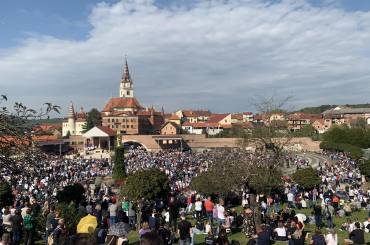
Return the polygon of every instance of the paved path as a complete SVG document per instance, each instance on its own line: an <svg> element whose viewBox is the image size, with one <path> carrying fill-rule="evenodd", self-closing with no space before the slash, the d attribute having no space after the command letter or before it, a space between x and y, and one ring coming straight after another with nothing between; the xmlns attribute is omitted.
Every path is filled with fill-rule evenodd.
<svg viewBox="0 0 370 245"><path fill-rule="evenodd" d="M322 155L317 153L297 153L298 156L300 156L305 159L308 159L309 163L309 167L310 166L315 169L319 167L319 163L322 162L329 160L329 159ZM296 166L288 168L283 168L283 173L284 175L288 175L293 174L296 170Z"/></svg>

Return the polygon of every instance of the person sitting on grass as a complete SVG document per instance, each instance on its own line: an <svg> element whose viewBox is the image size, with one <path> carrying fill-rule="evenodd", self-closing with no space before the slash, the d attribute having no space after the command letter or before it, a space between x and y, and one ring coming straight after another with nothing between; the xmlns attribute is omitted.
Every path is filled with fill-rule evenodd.
<svg viewBox="0 0 370 245"><path fill-rule="evenodd" d="M365 244L364 232L365 231L361 229L361 224L359 222L355 222L355 228L349 235L349 239L345 239L345 244Z"/></svg>
<svg viewBox="0 0 370 245"><path fill-rule="evenodd" d="M324 234L322 234L320 229L316 229L314 235L312 237L310 244L315 245L326 245L325 237L322 235Z"/></svg>
<svg viewBox="0 0 370 245"><path fill-rule="evenodd" d="M221 228L220 230L217 238L215 244L220 245L229 245L230 243L227 237L226 229L225 228Z"/></svg>

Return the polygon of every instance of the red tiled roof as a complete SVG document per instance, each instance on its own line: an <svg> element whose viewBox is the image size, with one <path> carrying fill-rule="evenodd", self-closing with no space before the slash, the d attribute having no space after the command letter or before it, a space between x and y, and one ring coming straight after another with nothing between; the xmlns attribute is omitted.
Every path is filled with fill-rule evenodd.
<svg viewBox="0 0 370 245"><path fill-rule="evenodd" d="M243 115L241 114L232 114L231 118L232 116L232 119L240 120L243 120Z"/></svg>
<svg viewBox="0 0 370 245"><path fill-rule="evenodd" d="M59 139L55 136L51 135L43 135L39 136L33 136L32 139L33 141L38 142L52 141L56 141Z"/></svg>
<svg viewBox="0 0 370 245"><path fill-rule="evenodd" d="M198 110L183 110L182 112L184 117L193 117L210 116L211 114L211 112L210 111Z"/></svg>
<svg viewBox="0 0 370 245"><path fill-rule="evenodd" d="M137 98L111 98L104 107L103 112L109 112L113 110L115 108L128 108L141 109L143 108L136 99Z"/></svg>
<svg viewBox="0 0 370 245"><path fill-rule="evenodd" d="M116 134L117 133L108 127L102 126L95 126L98 128L102 131L110 136L115 136Z"/></svg>
<svg viewBox="0 0 370 245"><path fill-rule="evenodd" d="M211 123L218 123L230 114L213 114L208 118L210 119L206 122Z"/></svg>
<svg viewBox="0 0 370 245"><path fill-rule="evenodd" d="M175 115L169 115L167 118L167 116L165 117L169 120L180 120L180 116L179 118L178 116L174 114Z"/></svg>
<svg viewBox="0 0 370 245"><path fill-rule="evenodd" d="M305 120L309 119L310 120L321 119L322 117L321 115L315 114L296 113L295 114L289 115L289 120Z"/></svg>
<svg viewBox="0 0 370 245"><path fill-rule="evenodd" d="M45 131L58 130L62 129L62 124L41 124L36 126L35 125L34 130L39 131Z"/></svg>
<svg viewBox="0 0 370 245"><path fill-rule="evenodd" d="M251 112L243 112L244 115L253 115L253 113Z"/></svg>
<svg viewBox="0 0 370 245"><path fill-rule="evenodd" d="M148 110L150 111L139 111L137 114L137 115L142 116L151 116L152 114L152 110ZM163 114L161 112L153 111L153 115L159 116Z"/></svg>

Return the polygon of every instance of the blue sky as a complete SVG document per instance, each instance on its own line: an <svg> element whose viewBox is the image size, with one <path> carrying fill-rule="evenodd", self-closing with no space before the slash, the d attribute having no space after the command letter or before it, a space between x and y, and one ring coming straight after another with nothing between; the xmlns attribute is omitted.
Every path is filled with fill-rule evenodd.
<svg viewBox="0 0 370 245"><path fill-rule="evenodd" d="M36 106L47 100L63 106L64 111L70 101L88 109L95 106L100 109L111 95L116 96L122 68L124 54L128 55L138 99L146 106L164 107L170 111L182 107L199 109L206 108L216 111L234 111L253 110L251 101L253 97L264 96L268 90L283 95L294 95L295 106L313 105L333 103L353 103L368 102L370 75L368 67L370 44L370 0L281 0L277 1L257 0L172 0L104 0L65 0L61 1L39 0L2 0L0 4L0 77L1 93L6 93L10 98Z"/></svg>

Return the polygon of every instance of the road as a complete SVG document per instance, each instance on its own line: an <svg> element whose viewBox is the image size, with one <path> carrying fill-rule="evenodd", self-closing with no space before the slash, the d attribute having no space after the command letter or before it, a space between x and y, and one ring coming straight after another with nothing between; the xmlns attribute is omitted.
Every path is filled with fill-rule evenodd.
<svg viewBox="0 0 370 245"><path fill-rule="evenodd" d="M323 162L329 160L329 159L317 153L299 153L296 155L300 156L305 159L308 159L309 163L309 167L310 166L315 169L318 167L320 162L322 163ZM295 167L285 168L283 170L283 174L285 175L289 175L295 172L296 171L296 167L294 166Z"/></svg>

